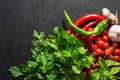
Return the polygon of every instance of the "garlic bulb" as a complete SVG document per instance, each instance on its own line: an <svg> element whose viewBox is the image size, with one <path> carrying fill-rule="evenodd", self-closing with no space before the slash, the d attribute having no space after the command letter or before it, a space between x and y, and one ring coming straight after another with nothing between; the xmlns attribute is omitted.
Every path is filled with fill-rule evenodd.
<svg viewBox="0 0 120 80"><path fill-rule="evenodd" d="M111 13L109 9L108 8L104 8L100 11L102 12L102 16L105 16L103 17L108 18L109 17Z"/></svg>
<svg viewBox="0 0 120 80"><path fill-rule="evenodd" d="M103 8L101 11L102 16L104 16L106 18L110 18L111 20L111 24L118 24L119 21L118 20L117 14L118 14L116 10L116 14L111 13L109 9L107 8Z"/></svg>
<svg viewBox="0 0 120 80"><path fill-rule="evenodd" d="M112 25L108 31L108 36L112 41L116 42L120 42L120 25Z"/></svg>

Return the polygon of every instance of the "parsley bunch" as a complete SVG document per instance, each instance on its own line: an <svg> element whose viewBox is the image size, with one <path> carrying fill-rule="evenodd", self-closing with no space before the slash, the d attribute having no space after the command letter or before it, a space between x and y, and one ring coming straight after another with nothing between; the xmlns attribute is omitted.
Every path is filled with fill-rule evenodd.
<svg viewBox="0 0 120 80"><path fill-rule="evenodd" d="M29 61L25 64L22 64L18 66L14 66L9 69L9 70L15 78L19 77L20 76L24 76L24 80L84 80L85 78L82 74L82 69L85 67L90 68L90 67L94 62L94 60L93 55L87 54L86 55L87 50L84 46L84 42L81 40L80 40L73 35L71 35L69 36L67 32L64 29L56 27L53 30L52 34L45 36L44 32L37 33L39 32L34 31L33 35L34 39L35 40L31 41L34 47L35 48L31 50L32 54L32 60L27 60Z"/></svg>

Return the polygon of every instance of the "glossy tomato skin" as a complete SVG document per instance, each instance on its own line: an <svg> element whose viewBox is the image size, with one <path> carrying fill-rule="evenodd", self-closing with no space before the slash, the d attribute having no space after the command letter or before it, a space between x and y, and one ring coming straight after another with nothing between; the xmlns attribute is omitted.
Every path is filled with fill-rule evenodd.
<svg viewBox="0 0 120 80"><path fill-rule="evenodd" d="M99 48L96 48L98 49L94 49L96 50L94 51L96 55L101 56L105 55L104 54L103 50Z"/></svg>
<svg viewBox="0 0 120 80"><path fill-rule="evenodd" d="M97 47L98 49L97 45L98 44L92 44L92 48L94 51Z"/></svg>
<svg viewBox="0 0 120 80"><path fill-rule="evenodd" d="M75 36L78 37L81 35L79 33L75 33Z"/></svg>
<svg viewBox="0 0 120 80"><path fill-rule="evenodd" d="M102 40L101 39L101 37L97 37L96 41Z"/></svg>
<svg viewBox="0 0 120 80"><path fill-rule="evenodd" d="M110 47L110 44L107 42L105 42L103 48L106 49Z"/></svg>
<svg viewBox="0 0 120 80"><path fill-rule="evenodd" d="M119 44L117 42L113 42L112 45L113 49L119 48L118 47Z"/></svg>
<svg viewBox="0 0 120 80"><path fill-rule="evenodd" d="M107 35L103 35L105 36L102 36L102 40L106 42L110 41L109 40L108 36Z"/></svg>
<svg viewBox="0 0 120 80"><path fill-rule="evenodd" d="M112 50L109 48L108 48L104 50L105 55L109 55L108 56L112 54Z"/></svg>
<svg viewBox="0 0 120 80"><path fill-rule="evenodd" d="M120 56L115 55L114 58L115 61L119 62L120 60Z"/></svg>
<svg viewBox="0 0 120 80"><path fill-rule="evenodd" d="M120 49L116 48L118 49L115 49L113 53L115 54L113 55L120 55Z"/></svg>
<svg viewBox="0 0 120 80"><path fill-rule="evenodd" d="M97 45L99 48L103 48L104 46L104 44L105 42L101 40L99 40L97 41Z"/></svg>

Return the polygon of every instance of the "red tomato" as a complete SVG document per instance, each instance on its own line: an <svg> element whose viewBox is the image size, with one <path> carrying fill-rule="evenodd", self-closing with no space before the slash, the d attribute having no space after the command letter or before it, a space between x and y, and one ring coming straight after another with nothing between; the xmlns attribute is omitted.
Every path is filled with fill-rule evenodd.
<svg viewBox="0 0 120 80"><path fill-rule="evenodd" d="M112 45L112 46L114 49L118 48L118 43L117 42L113 42Z"/></svg>
<svg viewBox="0 0 120 80"><path fill-rule="evenodd" d="M109 47L109 48L111 51L112 53L114 51L113 47Z"/></svg>
<svg viewBox="0 0 120 80"><path fill-rule="evenodd" d="M99 48L95 49L95 54L99 56L103 56L104 54L103 50Z"/></svg>
<svg viewBox="0 0 120 80"><path fill-rule="evenodd" d="M116 61L120 61L120 56L116 56L115 54L114 59Z"/></svg>
<svg viewBox="0 0 120 80"><path fill-rule="evenodd" d="M106 35L108 32L109 31L105 30L102 32L102 35Z"/></svg>
<svg viewBox="0 0 120 80"><path fill-rule="evenodd" d="M113 59L113 55L111 54L106 57L109 59Z"/></svg>
<svg viewBox="0 0 120 80"><path fill-rule="evenodd" d="M79 33L75 33L75 36L78 37L81 35Z"/></svg>
<svg viewBox="0 0 120 80"><path fill-rule="evenodd" d="M101 39L101 37L97 37L96 41L102 40Z"/></svg>
<svg viewBox="0 0 120 80"><path fill-rule="evenodd" d="M120 53L120 49L116 48L118 49L115 49L113 53L115 54L113 55L119 55Z"/></svg>
<svg viewBox="0 0 120 80"><path fill-rule="evenodd" d="M88 72L90 75L93 71L93 69L89 69Z"/></svg>
<svg viewBox="0 0 120 80"><path fill-rule="evenodd" d="M88 73L85 71L83 71L82 74L85 78L86 77L88 76Z"/></svg>
<svg viewBox="0 0 120 80"><path fill-rule="evenodd" d="M91 67L91 69L93 69L97 68L97 65L94 63Z"/></svg>
<svg viewBox="0 0 120 80"><path fill-rule="evenodd" d="M92 49L95 50L97 48L98 48L96 44L94 45L92 45Z"/></svg>
<svg viewBox="0 0 120 80"><path fill-rule="evenodd" d="M109 43L107 42L105 42L104 45L104 47L102 48L106 49L110 47Z"/></svg>
<svg viewBox="0 0 120 80"><path fill-rule="evenodd" d="M112 52L110 48L108 48L104 50L105 55L109 55L108 56L112 54Z"/></svg>
<svg viewBox="0 0 120 80"><path fill-rule="evenodd" d="M97 45L99 48L103 48L105 42L101 40L99 40L97 41Z"/></svg>
<svg viewBox="0 0 120 80"><path fill-rule="evenodd" d="M108 36L107 35L103 35L105 36L102 36L102 40L106 42L110 41L109 40Z"/></svg>

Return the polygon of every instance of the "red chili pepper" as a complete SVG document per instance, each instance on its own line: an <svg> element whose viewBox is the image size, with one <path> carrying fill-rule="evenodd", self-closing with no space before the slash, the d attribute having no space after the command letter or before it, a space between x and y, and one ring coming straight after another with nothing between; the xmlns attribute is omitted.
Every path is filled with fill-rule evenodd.
<svg viewBox="0 0 120 80"><path fill-rule="evenodd" d="M86 15L85 15L77 19L74 23L76 26L79 26L85 22L91 20L101 20L99 21L104 20L106 19L102 16L98 14L88 14Z"/></svg>
<svg viewBox="0 0 120 80"><path fill-rule="evenodd" d="M82 28L83 30L87 30L89 28L97 24L99 22L97 21L94 21L90 22L83 27ZM75 32L75 36L78 37L81 35L77 33L76 34ZM78 25L77 23L76 25Z"/></svg>
<svg viewBox="0 0 120 80"><path fill-rule="evenodd" d="M95 34L92 34L94 35L89 36L88 40L92 41L94 39L99 35Z"/></svg>
<svg viewBox="0 0 120 80"><path fill-rule="evenodd" d="M94 21L90 22L83 27L83 28L81 29L86 30L91 27L97 24L99 22L97 21Z"/></svg>

